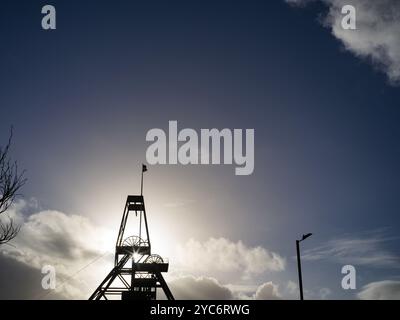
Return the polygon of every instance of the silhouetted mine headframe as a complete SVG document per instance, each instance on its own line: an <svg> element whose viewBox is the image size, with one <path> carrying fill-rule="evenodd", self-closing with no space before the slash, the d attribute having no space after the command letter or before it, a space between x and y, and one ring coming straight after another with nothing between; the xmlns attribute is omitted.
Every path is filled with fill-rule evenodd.
<svg viewBox="0 0 400 320"><path fill-rule="evenodd" d="M156 300L157 288L161 288L164 292L168 300L175 300L163 277L161 272L168 272L169 262L156 254L151 254L151 246L145 208L143 195L128 195L124 211L116 244L114 267L90 297L89 300L109 299L118 296L124 300ZM126 231L135 229L132 226L136 227L138 233L125 237Z"/></svg>

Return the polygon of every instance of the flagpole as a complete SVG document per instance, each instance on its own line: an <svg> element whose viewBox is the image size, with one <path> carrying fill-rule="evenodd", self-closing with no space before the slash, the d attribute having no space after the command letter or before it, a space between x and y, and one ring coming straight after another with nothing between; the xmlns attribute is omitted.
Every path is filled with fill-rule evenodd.
<svg viewBox="0 0 400 320"><path fill-rule="evenodd" d="M141 196L143 196L143 176L144 172L148 171L147 170L147 166L143 164L142 164L141 179Z"/></svg>
<svg viewBox="0 0 400 320"><path fill-rule="evenodd" d="M143 196L143 168L142 166L141 175L141 196Z"/></svg>

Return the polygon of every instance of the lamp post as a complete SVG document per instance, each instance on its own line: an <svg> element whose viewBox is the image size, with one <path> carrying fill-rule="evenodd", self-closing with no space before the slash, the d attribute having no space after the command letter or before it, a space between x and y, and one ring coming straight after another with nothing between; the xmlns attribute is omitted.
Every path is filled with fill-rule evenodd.
<svg viewBox="0 0 400 320"><path fill-rule="evenodd" d="M312 235L312 233L307 233L309 234L303 234L302 238L300 240L296 240L297 261L298 269L299 284L300 296L300 300L304 300L303 293L302 273L301 268L300 246L300 242L306 239Z"/></svg>

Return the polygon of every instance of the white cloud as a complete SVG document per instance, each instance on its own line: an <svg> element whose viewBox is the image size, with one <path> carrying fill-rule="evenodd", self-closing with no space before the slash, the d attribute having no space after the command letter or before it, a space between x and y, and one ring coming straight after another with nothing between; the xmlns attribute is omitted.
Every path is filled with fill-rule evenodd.
<svg viewBox="0 0 400 320"><path fill-rule="evenodd" d="M319 295L323 300L328 298L328 296L330 296L332 292L329 288L321 288L319 291Z"/></svg>
<svg viewBox="0 0 400 320"><path fill-rule="evenodd" d="M267 282L258 287L254 297L257 300L277 300L282 299L280 292L279 294L278 286L271 282Z"/></svg>
<svg viewBox="0 0 400 320"><path fill-rule="evenodd" d="M216 279L209 277L203 277L185 276L172 280L169 284L169 286L174 295L175 299L182 300L182 299L191 300L229 300L234 298L232 291L226 286L221 285Z"/></svg>
<svg viewBox="0 0 400 320"><path fill-rule="evenodd" d="M386 280L384 281L372 282L362 288L362 289L357 295L359 299L368 300L400 300L400 281Z"/></svg>
<svg viewBox="0 0 400 320"><path fill-rule="evenodd" d="M111 233L107 229L96 226L87 218L76 215L67 215L58 211L48 210L40 211L26 216L22 212L31 212L38 207L33 207L31 202L20 201L9 210L8 214L21 225L21 229L17 237L12 241L10 246L1 246L1 253L4 257L13 259L32 268L37 269L39 274L44 265L51 265L55 267L58 285L56 291L67 298L86 298L95 283L100 280L93 277L97 271L105 269L95 265L91 266L90 272L81 274L79 278L70 277L73 275L95 259L108 255L107 249L112 250ZM37 282L37 291L41 292L41 283Z"/></svg>
<svg viewBox="0 0 400 320"><path fill-rule="evenodd" d="M31 278L36 280L17 285L20 291L27 292L26 288L29 287L29 293L22 297L49 299L53 298L86 299L112 267L112 261L115 239L115 233L107 229L96 225L87 218L76 215L70 215L54 210L43 210L34 202L19 201L10 209L9 214L22 226L19 234L13 241L11 246L0 246L0 259L14 270L28 270ZM260 298L267 299L280 297L277 286L269 281L258 288L256 280L242 282L254 275L259 275L267 271L279 271L284 269L285 261L281 256L262 247L248 247L240 241L235 242L222 238L211 238L203 243L191 240L178 248L178 257L172 257L171 272L167 273L170 287L177 299L249 299ZM55 266L57 278L57 290L46 293L41 289L41 270L44 265ZM210 276L210 271L217 269L227 285L223 285L220 278ZM0 280L0 286L15 286L3 276ZM18 297L16 290L12 296ZM16 271L14 278L19 278ZM8 270L3 270L5 275Z"/></svg>
<svg viewBox="0 0 400 320"><path fill-rule="evenodd" d="M368 59L377 68L386 73L391 83L396 85L400 85L400 1L396 0L320 0L329 7L329 11L323 22L325 26L331 29L333 35L342 42L346 50L350 51L358 57ZM356 9L357 30L346 30L341 27L341 22L343 17L341 10L344 5L353 5ZM306 5L311 0L286 0L287 3L295 5Z"/></svg>
<svg viewBox="0 0 400 320"><path fill-rule="evenodd" d="M185 245L178 247L178 259L179 263L182 268L205 273L214 272L234 273L239 276L246 278L268 271L280 271L285 269L285 259L276 253L259 246L255 247L248 247L240 241L234 242L224 238L211 238L202 243L193 239L189 240Z"/></svg>
<svg viewBox="0 0 400 320"><path fill-rule="evenodd" d="M379 231L374 231L367 234L348 236L327 241L326 243L313 249L305 250L302 255L302 260L322 260L345 264L364 265L372 267L400 267L400 257L384 248L385 243L396 239L384 235Z"/></svg>
<svg viewBox="0 0 400 320"><path fill-rule="evenodd" d="M298 292L299 288L297 284L293 281L289 280L287 285L286 289L289 294L289 295L294 296L294 295L298 296Z"/></svg>
<svg viewBox="0 0 400 320"><path fill-rule="evenodd" d="M202 276L198 277L188 275L186 276L182 276L170 281L169 286L174 295L177 300L194 300L198 299L203 300L229 300L233 299L246 300L278 300L283 299L282 295L279 290L279 286L271 282L264 283L259 286L234 285L228 284L224 285L214 278Z"/></svg>

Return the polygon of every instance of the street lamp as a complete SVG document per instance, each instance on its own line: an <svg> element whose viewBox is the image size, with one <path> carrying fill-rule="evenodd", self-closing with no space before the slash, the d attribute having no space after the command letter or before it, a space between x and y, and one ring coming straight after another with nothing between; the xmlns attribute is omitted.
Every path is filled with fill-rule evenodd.
<svg viewBox="0 0 400 320"><path fill-rule="evenodd" d="M296 240L297 261L298 267L299 284L300 296L300 300L304 300L303 293L302 274L301 268L300 251L300 245L299 247L300 242L306 239L312 235L312 233L306 233L308 234L303 234L302 238L300 240Z"/></svg>

